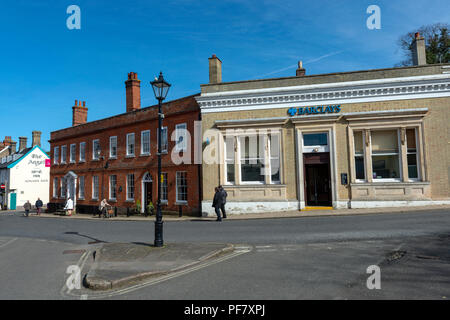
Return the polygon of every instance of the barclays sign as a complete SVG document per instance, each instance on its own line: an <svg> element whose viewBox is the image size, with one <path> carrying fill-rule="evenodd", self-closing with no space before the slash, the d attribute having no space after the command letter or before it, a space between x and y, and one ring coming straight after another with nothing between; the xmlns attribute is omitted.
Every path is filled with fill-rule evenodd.
<svg viewBox="0 0 450 320"><path fill-rule="evenodd" d="M334 113L338 113L342 110L340 105L329 105L327 106L303 107L297 108L289 108L287 112L290 116L303 115L319 114Z"/></svg>

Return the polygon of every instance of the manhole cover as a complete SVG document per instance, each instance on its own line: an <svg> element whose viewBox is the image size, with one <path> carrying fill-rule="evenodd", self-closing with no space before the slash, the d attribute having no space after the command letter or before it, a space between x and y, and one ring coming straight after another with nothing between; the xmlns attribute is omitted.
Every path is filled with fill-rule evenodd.
<svg viewBox="0 0 450 320"><path fill-rule="evenodd" d="M387 255L387 260L390 262L398 260L402 258L402 257L406 255L406 251L393 251Z"/></svg>

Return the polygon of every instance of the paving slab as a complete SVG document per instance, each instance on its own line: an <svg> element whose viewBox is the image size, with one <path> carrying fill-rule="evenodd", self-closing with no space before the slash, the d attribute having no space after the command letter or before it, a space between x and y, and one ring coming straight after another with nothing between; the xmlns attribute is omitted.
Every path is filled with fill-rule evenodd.
<svg viewBox="0 0 450 320"><path fill-rule="evenodd" d="M218 243L170 243L166 244L162 247L155 247L151 244L139 243L105 243L98 248L94 254L95 259L84 279L84 283L87 288L95 290L107 290L125 286L152 277L156 277L165 275L195 266L201 263L221 256L225 254L233 252L234 246L230 244Z"/></svg>

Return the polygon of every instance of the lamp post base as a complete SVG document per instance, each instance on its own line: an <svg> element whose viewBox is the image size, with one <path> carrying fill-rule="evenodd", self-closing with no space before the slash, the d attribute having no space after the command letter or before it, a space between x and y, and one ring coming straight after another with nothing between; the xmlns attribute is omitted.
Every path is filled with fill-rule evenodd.
<svg viewBox="0 0 450 320"><path fill-rule="evenodd" d="M154 246L157 247L161 247L164 245L163 240L163 221L155 221L155 235Z"/></svg>

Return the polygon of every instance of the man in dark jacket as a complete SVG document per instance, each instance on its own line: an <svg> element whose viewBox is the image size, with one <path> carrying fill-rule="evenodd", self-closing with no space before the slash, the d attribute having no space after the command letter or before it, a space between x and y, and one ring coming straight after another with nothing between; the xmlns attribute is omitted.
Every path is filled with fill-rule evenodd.
<svg viewBox="0 0 450 320"><path fill-rule="evenodd" d="M225 208L226 200L227 196L227 192L224 189L222 185L220 185L219 188L222 201L220 209L221 209L223 218L227 218Z"/></svg>
<svg viewBox="0 0 450 320"><path fill-rule="evenodd" d="M220 209L222 206L222 196L220 191L218 187L216 187L215 190L212 207L216 208L215 209L215 212L217 216L216 222L217 221L222 221L221 215L220 213Z"/></svg>
<svg viewBox="0 0 450 320"><path fill-rule="evenodd" d="M39 197L35 204L35 206L37 210L37 215L40 215L41 209L43 207L43 203L40 199Z"/></svg>

